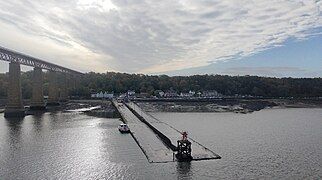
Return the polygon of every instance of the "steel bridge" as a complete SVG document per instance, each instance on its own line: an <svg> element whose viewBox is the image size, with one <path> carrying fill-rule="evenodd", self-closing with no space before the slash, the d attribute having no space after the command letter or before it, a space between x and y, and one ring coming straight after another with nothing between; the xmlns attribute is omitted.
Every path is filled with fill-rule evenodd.
<svg viewBox="0 0 322 180"><path fill-rule="evenodd" d="M8 96L7 100L7 104L5 108L5 117L20 117L25 116L25 110L22 101L21 85L20 78L21 74L20 65L24 65L34 67L33 76L33 88L31 101L30 106L30 110L45 110L46 106L53 105L58 105L62 102L67 101L70 88L69 85L74 84L75 89L77 76L83 75L83 73L58 65L18 52L5 48L0 46L0 60L9 62L9 78L7 94ZM49 76L48 99L46 104L44 100L43 89L43 76L42 69L49 70ZM57 73L63 76L61 82L58 82Z"/></svg>
<svg viewBox="0 0 322 180"><path fill-rule="evenodd" d="M33 67L37 67L39 68L57 72L72 74L79 75L83 74L83 73L67 68L51 63L45 61L37 58L32 57L28 55L22 54L22 53L11 50L8 49L0 46L0 60L11 62L15 62L20 64Z"/></svg>

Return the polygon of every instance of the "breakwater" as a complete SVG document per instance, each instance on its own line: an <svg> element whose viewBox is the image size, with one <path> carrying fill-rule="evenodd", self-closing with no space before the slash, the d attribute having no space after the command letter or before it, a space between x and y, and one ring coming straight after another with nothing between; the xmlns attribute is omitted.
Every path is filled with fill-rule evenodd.
<svg viewBox="0 0 322 180"><path fill-rule="evenodd" d="M171 143L171 140L165 135L153 126L148 122L138 113L134 110L127 104L126 103L127 108L141 121L145 124L160 138L165 145L173 151L176 151L177 149L177 147Z"/></svg>
<svg viewBox="0 0 322 180"><path fill-rule="evenodd" d="M175 161L174 155L177 150L177 145L176 147L177 140L181 139L181 132L170 125L156 119L152 116L143 111L140 107L133 103L118 103L114 101L113 102L123 118L125 122L127 122L131 130L132 137L134 138L149 161L150 162L166 162ZM220 159L221 157L195 140L188 136L189 141L191 142L192 152L192 160L196 161L201 160ZM163 147L160 146L160 142L161 143Z"/></svg>

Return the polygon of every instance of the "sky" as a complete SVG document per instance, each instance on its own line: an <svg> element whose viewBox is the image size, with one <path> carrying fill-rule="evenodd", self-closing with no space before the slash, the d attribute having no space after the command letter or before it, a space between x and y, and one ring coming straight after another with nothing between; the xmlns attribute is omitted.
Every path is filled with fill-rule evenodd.
<svg viewBox="0 0 322 180"><path fill-rule="evenodd" d="M178 0L174 1L166 0L159 1L153 0L42 0L0 0L0 46L24 53L50 62L83 72L101 72L112 71L134 73L180 75L205 74L252 75L282 77L322 77L322 0L242 0ZM8 72L8 63L0 61L0 72ZM24 71L32 68L22 67Z"/></svg>

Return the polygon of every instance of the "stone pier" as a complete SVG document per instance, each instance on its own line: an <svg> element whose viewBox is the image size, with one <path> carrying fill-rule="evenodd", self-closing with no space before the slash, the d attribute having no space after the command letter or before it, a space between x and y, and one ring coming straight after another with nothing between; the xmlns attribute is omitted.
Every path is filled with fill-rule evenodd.
<svg viewBox="0 0 322 180"><path fill-rule="evenodd" d="M75 80L74 76L70 74L68 74L67 78L68 88L68 92L70 93L68 93L71 97L72 94L75 90L74 84Z"/></svg>
<svg viewBox="0 0 322 180"><path fill-rule="evenodd" d="M68 88L69 92L73 90L74 90L73 84L73 80L74 80L72 75L68 74L67 76L67 80Z"/></svg>
<svg viewBox="0 0 322 180"><path fill-rule="evenodd" d="M35 67L33 73L33 86L32 97L30 107L31 110L44 110L46 109L44 101L43 90L43 78L42 69L38 67Z"/></svg>
<svg viewBox="0 0 322 180"><path fill-rule="evenodd" d="M56 72L52 71L49 71L49 81L48 94L48 98L47 105L50 106L55 106L60 105L59 102L58 93L59 95L58 90L59 90L58 87L57 76Z"/></svg>
<svg viewBox="0 0 322 180"><path fill-rule="evenodd" d="M8 94L7 104L5 108L5 111L4 116L7 117L24 117L25 115L25 110L22 101L21 83L20 76L21 78L20 64L15 62L10 62L9 67L9 73Z"/></svg>
<svg viewBox="0 0 322 180"><path fill-rule="evenodd" d="M74 76L73 79L73 87L74 89L78 89L79 78L78 80L79 77L75 76Z"/></svg>
<svg viewBox="0 0 322 180"><path fill-rule="evenodd" d="M62 74L62 79L60 85L60 95L59 100L62 102L66 102L68 99L68 83L67 76L66 74Z"/></svg>

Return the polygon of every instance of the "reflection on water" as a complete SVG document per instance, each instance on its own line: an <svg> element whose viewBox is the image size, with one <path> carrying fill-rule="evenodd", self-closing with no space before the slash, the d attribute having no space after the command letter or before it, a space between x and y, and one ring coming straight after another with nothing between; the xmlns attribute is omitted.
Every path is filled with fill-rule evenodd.
<svg viewBox="0 0 322 180"><path fill-rule="evenodd" d="M24 118L4 118L8 128L10 129L10 134L12 130L13 134L15 134L16 131L18 134L21 128L21 124L23 123Z"/></svg>
<svg viewBox="0 0 322 180"><path fill-rule="evenodd" d="M35 131L39 133L41 133L42 128L43 130L42 126L44 125L42 125L43 121L44 112L38 111L40 112L36 112L33 116L33 120L34 118L33 122L33 126Z"/></svg>
<svg viewBox="0 0 322 180"><path fill-rule="evenodd" d="M23 120L25 118L4 118L6 119L6 123L8 128L8 132L7 136L9 136L6 138L10 149L10 156L12 157L20 150L21 146L21 131Z"/></svg>
<svg viewBox="0 0 322 180"><path fill-rule="evenodd" d="M177 167L177 175L178 179L192 179L193 175L191 169L191 162L177 162L176 169Z"/></svg>
<svg viewBox="0 0 322 180"><path fill-rule="evenodd" d="M51 112L29 115L22 119L6 119L0 113L0 179L134 179L238 179L242 178L247 179L257 178L322 179L322 163L322 120L322 109L284 109L282 110L266 110L249 114L217 113L157 113L153 115L173 126L187 130L189 135L214 151L222 155L223 159L206 161L162 163L150 164L131 136L119 133L117 127L121 121L117 119L110 119L90 117L79 113L71 113Z"/></svg>

